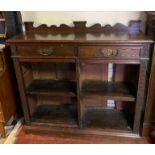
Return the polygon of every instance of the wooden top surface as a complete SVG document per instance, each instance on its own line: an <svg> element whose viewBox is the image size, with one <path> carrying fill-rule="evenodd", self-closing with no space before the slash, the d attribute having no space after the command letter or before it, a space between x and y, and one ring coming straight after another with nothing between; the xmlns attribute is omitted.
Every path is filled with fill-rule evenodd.
<svg viewBox="0 0 155 155"><path fill-rule="evenodd" d="M59 26L51 25L49 28L47 25L43 24L37 27L34 27L34 23L32 22L26 22L25 25L26 29L26 33L24 34L19 35L7 41L9 43L29 43L33 42L60 43L96 43L120 43L124 42L139 43L153 43L152 39L148 37L144 34L140 32L140 21L131 21L129 22L129 26L126 26L120 23L118 23L113 26L112 26L108 24L104 26L98 23L93 25L89 27L86 26L87 21L74 21L72 27L64 24L62 24Z"/></svg>
<svg viewBox="0 0 155 155"><path fill-rule="evenodd" d="M25 34L21 34L7 41L9 43L25 43L38 42L42 42L59 43L57 42L66 43L120 43L124 42L139 43L153 43L153 40L142 33L136 34L118 33L109 33L111 34L105 33L57 33L41 32L26 32Z"/></svg>

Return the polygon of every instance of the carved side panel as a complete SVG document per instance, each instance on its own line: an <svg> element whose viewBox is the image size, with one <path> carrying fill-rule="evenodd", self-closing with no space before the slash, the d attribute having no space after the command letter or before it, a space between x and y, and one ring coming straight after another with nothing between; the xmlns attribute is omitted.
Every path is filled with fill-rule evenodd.
<svg viewBox="0 0 155 155"><path fill-rule="evenodd" d="M140 57L143 58L150 58L151 57L151 53L149 52L150 50L150 45L144 45L141 49L140 53Z"/></svg>
<svg viewBox="0 0 155 155"><path fill-rule="evenodd" d="M139 133L141 121L142 116L142 112L145 101L145 90L146 78L147 62L146 60L141 60L140 69L139 79L138 86L137 96L136 101L135 114L134 123L133 132L135 133Z"/></svg>

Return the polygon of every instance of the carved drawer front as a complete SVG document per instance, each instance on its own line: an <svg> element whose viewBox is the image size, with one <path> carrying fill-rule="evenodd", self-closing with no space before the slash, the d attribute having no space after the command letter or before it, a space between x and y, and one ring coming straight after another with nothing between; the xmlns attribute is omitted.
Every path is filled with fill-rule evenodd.
<svg viewBox="0 0 155 155"><path fill-rule="evenodd" d="M80 47L79 51L80 53L79 52L80 57L85 58L95 58L93 57L100 58L122 58L133 59L137 58L136 59L140 58L140 47L115 47L111 46L113 47L103 46L83 46L85 47Z"/></svg>
<svg viewBox="0 0 155 155"><path fill-rule="evenodd" d="M17 55L24 56L43 56L60 57L74 57L76 56L74 47L73 46L59 45L40 45L36 44L38 45L21 45L17 47Z"/></svg>

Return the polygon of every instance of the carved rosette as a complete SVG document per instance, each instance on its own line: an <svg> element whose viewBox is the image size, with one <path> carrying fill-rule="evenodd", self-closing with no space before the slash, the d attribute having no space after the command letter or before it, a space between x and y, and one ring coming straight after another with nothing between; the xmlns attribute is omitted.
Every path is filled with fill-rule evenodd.
<svg viewBox="0 0 155 155"><path fill-rule="evenodd" d="M147 44L145 45L143 45L142 49L141 47L140 56L142 58L149 58L150 56L150 51L149 53L150 49L149 50L150 46Z"/></svg>

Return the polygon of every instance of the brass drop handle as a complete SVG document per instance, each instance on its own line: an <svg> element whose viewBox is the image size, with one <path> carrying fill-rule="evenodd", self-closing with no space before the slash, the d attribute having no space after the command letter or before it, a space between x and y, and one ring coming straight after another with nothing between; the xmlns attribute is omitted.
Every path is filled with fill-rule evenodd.
<svg viewBox="0 0 155 155"><path fill-rule="evenodd" d="M106 57L110 57L117 56L118 52L118 50L114 49L102 49L101 52L103 55L104 56Z"/></svg>
<svg viewBox="0 0 155 155"><path fill-rule="evenodd" d="M53 52L53 48L43 48L38 50L40 55L44 56L48 56L52 55L54 51Z"/></svg>

